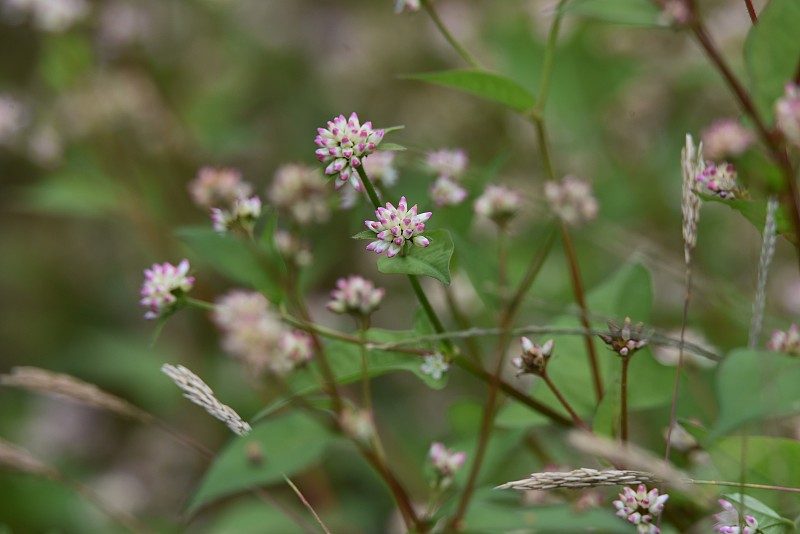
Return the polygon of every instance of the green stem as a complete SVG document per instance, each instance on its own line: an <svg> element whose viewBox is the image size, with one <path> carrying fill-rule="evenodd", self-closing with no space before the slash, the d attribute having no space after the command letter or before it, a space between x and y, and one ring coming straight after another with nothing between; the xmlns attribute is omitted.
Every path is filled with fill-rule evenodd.
<svg viewBox="0 0 800 534"><path fill-rule="evenodd" d="M498 226L498 299L505 310L507 302L508 281L507 238L507 232L505 224Z"/></svg>
<svg viewBox="0 0 800 534"><path fill-rule="evenodd" d="M201 309L209 311L213 311L215 309L215 305L212 303L197 299L189 297L185 297L185 302L191 306Z"/></svg>
<svg viewBox="0 0 800 534"><path fill-rule="evenodd" d="M369 368L368 351L366 347L367 319L363 319L359 321L359 332L362 343L360 343L360 349L362 364L362 400L365 411L366 409L372 416L372 407L370 385Z"/></svg>
<svg viewBox="0 0 800 534"><path fill-rule="evenodd" d="M562 18L562 8L567 0L560 0L555 9L555 17L549 31L548 40L543 63L539 91L534 109L534 115L540 117L544 109L546 101L548 97L552 70L556 46Z"/></svg>
<svg viewBox="0 0 800 534"><path fill-rule="evenodd" d="M356 168L369 198L371 202L376 209L381 207L381 202L378 196L375 188L371 182L362 165Z"/></svg>
<svg viewBox="0 0 800 534"><path fill-rule="evenodd" d="M482 69L481 65L475 59L455 38L446 27L435 10L430 0L422 0L422 5L441 34L445 39L462 58L474 69Z"/></svg>
<svg viewBox="0 0 800 534"><path fill-rule="evenodd" d="M441 334L445 334L445 329L429 301L422 288L418 278L416 275L407 275L412 287L412 288L426 315L437 333ZM455 348L453 344L449 339L445 339L442 343L446 349L448 353L452 354L455 352Z"/></svg>

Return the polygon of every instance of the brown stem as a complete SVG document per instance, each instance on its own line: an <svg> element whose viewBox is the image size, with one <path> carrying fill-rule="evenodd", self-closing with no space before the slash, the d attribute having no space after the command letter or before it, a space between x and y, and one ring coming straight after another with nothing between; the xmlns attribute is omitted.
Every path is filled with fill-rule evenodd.
<svg viewBox="0 0 800 534"><path fill-rule="evenodd" d="M364 457L382 478L389 488L393 496L405 523L407 529L421 533L429 531L427 526L418 518L408 495L398 480L376 453L363 445L359 445L359 450Z"/></svg>
<svg viewBox="0 0 800 534"><path fill-rule="evenodd" d="M628 373L628 369L630 361L630 357L622 357L621 395L621 414L620 418L621 434L621 440L623 444L627 444L628 440L628 400L627 395Z"/></svg>
<svg viewBox="0 0 800 534"><path fill-rule="evenodd" d="M561 236L570 272L571 281L576 301L580 309L580 318L582 325L587 332L584 338L593 379L593 384L598 404L602 400L603 394L602 380L599 368L597 356L592 335L588 331L592 329L589 320L589 311L587 306L576 254L570 234L566 224L561 222Z"/></svg>
<svg viewBox="0 0 800 534"><path fill-rule="evenodd" d="M681 339L678 364L677 364L670 411L670 421L667 434L665 452L665 461L669 461L671 446L671 441L672 433L677 423L677 399L679 390L681 374L684 358L684 343L687 323L688 321L688 312L691 295L692 274L691 263L689 263L686 268L685 281L685 290L680 339Z"/></svg>
<svg viewBox="0 0 800 534"><path fill-rule="evenodd" d="M756 25L758 21L758 18L754 7L751 0L744 0L746 7L752 23L754 25Z"/></svg>
<svg viewBox="0 0 800 534"><path fill-rule="evenodd" d="M542 378L559 401L570 414L574 420L575 424L585 430L589 430L587 426L584 422L573 409L569 403L563 396L560 391L555 385L547 374L544 371L540 376Z"/></svg>

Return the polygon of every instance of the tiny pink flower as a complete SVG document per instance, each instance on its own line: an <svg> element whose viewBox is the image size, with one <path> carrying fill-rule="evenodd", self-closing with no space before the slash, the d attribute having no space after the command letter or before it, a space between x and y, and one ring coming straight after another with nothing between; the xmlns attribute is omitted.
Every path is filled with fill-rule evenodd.
<svg viewBox="0 0 800 534"><path fill-rule="evenodd" d="M398 172L394 164L395 152L388 150L375 151L374 153L363 159L363 168L375 187L391 187L397 182L398 176Z"/></svg>
<svg viewBox="0 0 800 534"><path fill-rule="evenodd" d="M663 511L665 502L670 498L668 494L659 495L659 490L655 488L648 491L645 485L639 485L636 491L626 486L619 495L620 499L612 502L617 511L616 515L637 526L637 532L641 534L658 534L661 530L653 524L654 517Z"/></svg>
<svg viewBox="0 0 800 534"><path fill-rule="evenodd" d="M742 517L734 505L728 501L720 498L717 503L722 507L723 511L714 515L714 519L718 522L713 527L714 532L726 534L756 534L758 531L758 521L751 515L746 515Z"/></svg>
<svg viewBox="0 0 800 534"><path fill-rule="evenodd" d="M358 179L356 168L362 165L362 158L374 152L383 139L384 133L382 129L376 130L372 128L372 122L361 124L356 113L352 113L348 119L341 115L328 122L327 128L319 128L315 143L320 148L316 150L317 158L320 162L328 164L325 170L325 174L338 177L336 188L340 188L345 182L350 181L354 188L360 189L361 185Z"/></svg>
<svg viewBox="0 0 800 534"><path fill-rule="evenodd" d="M250 196L253 191L251 184L242 181L241 174L238 170L230 168L221 168L203 167L198 172L196 179L189 183L188 190L195 204L202 208L227 208L237 199Z"/></svg>
<svg viewBox="0 0 800 534"><path fill-rule="evenodd" d="M376 288L372 282L360 276L352 276L337 280L336 287L331 293L332 300L328 302L327 307L330 311L337 313L347 313L364 316L368 316L378 308L385 294L385 290L381 288Z"/></svg>
<svg viewBox="0 0 800 534"><path fill-rule="evenodd" d="M434 204L438 207L449 205L457 205L463 202L467 197L467 190L460 186L458 182L451 178L446 176L440 176L431 187L430 194Z"/></svg>
<svg viewBox="0 0 800 534"><path fill-rule="evenodd" d="M718 165L710 161L705 161L705 167L702 172L695 177L698 184L704 186L699 188L699 192L715 195L723 199L732 200L745 197L746 193L740 189L736 181L737 175L736 168L731 164L724 162Z"/></svg>
<svg viewBox="0 0 800 534"><path fill-rule="evenodd" d="M430 448L429 457L434 467L440 476L447 478L451 478L463 465L466 459L466 452L456 452L451 449L447 449L442 443L434 442Z"/></svg>
<svg viewBox="0 0 800 534"><path fill-rule="evenodd" d="M215 208L211 208L211 219L214 230L218 232L223 233L238 227L243 228L247 233L251 232L255 225L256 220L260 217L262 206L260 198L257 195L249 198L243 197L234 200L230 209Z"/></svg>
<svg viewBox="0 0 800 534"><path fill-rule="evenodd" d="M521 195L517 192L503 186L489 185L481 196L475 201L474 206L476 213L490 219L499 225L503 225L509 221L516 213L520 208L522 201Z"/></svg>
<svg viewBox="0 0 800 534"><path fill-rule="evenodd" d="M178 299L191 290L194 284L194 277L188 276L190 266L188 260L184 259L176 267L169 263L155 264L149 269L144 270L145 278L140 293L143 298L139 302L150 309L144 316L148 319L155 319L161 317L173 309Z"/></svg>
<svg viewBox="0 0 800 534"><path fill-rule="evenodd" d="M751 131L744 127L735 119L728 118L715 121L707 128L701 134L705 156L714 159L730 156L737 156L743 153L754 141L754 137Z"/></svg>
<svg viewBox="0 0 800 534"><path fill-rule="evenodd" d="M800 147L800 86L793 83L788 83L785 87L785 92L784 96L776 101L775 105L776 127L781 131L788 142L796 146Z"/></svg>
<svg viewBox="0 0 800 534"><path fill-rule="evenodd" d="M419 10L421 6L420 0L396 0L395 5L395 12L399 14L405 11L414 12Z"/></svg>
<svg viewBox="0 0 800 534"><path fill-rule="evenodd" d="M797 324L792 324L788 330L784 331L778 330L774 330L766 347L773 351L796 355L800 355L800 331Z"/></svg>
<svg viewBox="0 0 800 534"><path fill-rule="evenodd" d="M461 178L465 172L468 164L468 156L465 150L461 149L443 149L426 154L426 167L441 177L446 177L457 180Z"/></svg>
<svg viewBox="0 0 800 534"><path fill-rule="evenodd" d="M570 225L576 225L593 220L596 216L598 211L598 205L589 183L576 177L567 175L559 182L546 182L545 187L545 196L551 209L561 220Z"/></svg>
<svg viewBox="0 0 800 534"><path fill-rule="evenodd" d="M280 362L281 368L281 374L287 373L296 367L301 365L313 359L314 349L313 339L308 333L300 331L287 331L282 334L278 341L277 349L276 362ZM272 369L277 371L276 366Z"/></svg>
<svg viewBox="0 0 800 534"><path fill-rule="evenodd" d="M313 257L310 248L308 244L289 232L284 230L277 230L274 235L274 240L276 248L281 255L286 261L295 266L303 267L311 264Z"/></svg>
<svg viewBox="0 0 800 534"><path fill-rule="evenodd" d="M393 257L400 253L409 242L416 246L427 247L431 242L421 234L425 229L425 224L431 216L432 212L418 213L417 204L409 209L405 196L401 198L396 208L391 203L387 203L385 208L381 207L376 210L377 221L364 221L367 228L376 233L376 240L367 245L366 249L379 254L386 252L388 257Z"/></svg>

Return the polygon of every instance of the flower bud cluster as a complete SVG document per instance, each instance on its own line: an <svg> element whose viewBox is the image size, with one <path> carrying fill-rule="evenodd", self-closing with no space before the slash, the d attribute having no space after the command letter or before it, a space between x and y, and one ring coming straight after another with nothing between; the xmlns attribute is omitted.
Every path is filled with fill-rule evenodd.
<svg viewBox="0 0 800 534"><path fill-rule="evenodd" d="M554 340L550 339L542 345L533 343L529 338L523 336L521 339L522 352L521 356L516 357L511 360L512 365L521 371L517 374L533 374L539 376L545 375L546 370L546 366L552 354L554 346Z"/></svg>
<svg viewBox="0 0 800 534"><path fill-rule="evenodd" d="M653 524L654 517L663 511L665 502L670 498L668 494L659 495L659 490L655 488L649 491L643 483L635 491L626 486L619 495L620 499L612 502L617 511L616 515L637 526L637 533L642 534L655 534L660 532L659 528Z"/></svg>
<svg viewBox="0 0 800 534"><path fill-rule="evenodd" d="M792 324L787 331L774 330L766 347L777 352L782 352L795 355L800 355L800 331L797 324Z"/></svg>
<svg viewBox="0 0 800 534"><path fill-rule="evenodd" d="M195 278L187 275L190 269L189 261L185 259L176 266L169 263L155 264L149 269L144 270L145 279L140 292L142 297L140 304L149 308L145 315L146 320L159 318L174 310L180 298L193 288Z"/></svg>
<svg viewBox="0 0 800 534"><path fill-rule="evenodd" d="M544 191L551 210L562 220L566 223L573 226L593 220L597 216L598 204L592 192L591 184L574 176L567 175L559 182L546 182Z"/></svg>
<svg viewBox="0 0 800 534"><path fill-rule="evenodd" d="M635 325L631 325L631 319L626 317L622 326L618 325L612 321L608 322L609 334L600 334L599 337L613 350L624 358L632 356L635 352L648 344L648 338L643 323L640 322Z"/></svg>
<svg viewBox="0 0 800 534"><path fill-rule="evenodd" d="M751 131L744 127L735 119L721 119L714 122L702 132L701 137L703 142L704 150L706 156L713 159L740 155L753 143L754 137Z"/></svg>
<svg viewBox="0 0 800 534"><path fill-rule="evenodd" d="M705 191L701 187L700 192L708 192L723 199L733 200L745 196L744 190L740 189L736 181L737 173L735 166L731 164L724 162L718 165L710 161L706 161L704 169L695 177L697 182L705 187Z"/></svg>
<svg viewBox="0 0 800 534"><path fill-rule="evenodd" d="M714 515L714 519L718 522L713 526L713 531L725 534L755 534L759 532L758 527L758 521L751 515L745 515L742 517L734 505L725 499L719 499L717 503L722 507L723 511Z"/></svg>
<svg viewBox="0 0 800 534"><path fill-rule="evenodd" d="M240 227L248 233L252 232L255 222L261 214L262 208L261 201L258 196L252 196L253 188L251 184L242 181L240 172L234 169L205 167L200 169L196 178L188 186L189 192L197 206L211 210L211 218L214 229L219 232L225 232Z"/></svg>
<svg viewBox="0 0 800 534"><path fill-rule="evenodd" d="M374 152L383 139L385 130L372 128L372 123L368 121L362 125L355 111L348 119L341 115L328 122L326 128L319 128L315 143L320 148L315 151L318 161L328 164L325 170L325 174L337 177L336 188L338 189L348 181L358 190L361 186L357 176L356 168L362 165L362 158Z"/></svg>
<svg viewBox="0 0 800 534"><path fill-rule="evenodd" d="M411 243L416 246L427 247L430 243L429 239L421 234L425 229L425 223L432 216L431 212L418 214L417 204L409 209L405 196L401 198L397 207L390 203L386 203L386 207L379 207L376 211L377 221L364 221L367 228L376 233L376 240L371 242L366 248L378 254L386 252L388 257L393 257L402 251L407 243Z"/></svg>
<svg viewBox="0 0 800 534"><path fill-rule="evenodd" d="M429 453L430 460L436 472L437 479L435 485L441 489L449 486L455 473L464 465L466 458L466 453L462 451L457 452L452 449L447 449L442 443L434 442L431 447Z"/></svg>
<svg viewBox="0 0 800 534"><path fill-rule="evenodd" d="M500 226L504 226L516 213L520 208L522 201L521 195L517 192L503 186L493 185L488 185L481 196L475 201L474 206L476 213L485 217L493 221Z"/></svg>
<svg viewBox="0 0 800 534"><path fill-rule="evenodd" d="M277 169L273 178L272 184L268 191L268 197L271 204L299 224L304 225L313 222L321 223L328 220L330 212L328 202L328 190L319 168L299 164L286 164Z"/></svg>
<svg viewBox="0 0 800 534"><path fill-rule="evenodd" d="M364 317L368 316L378 308L385 294L385 290L381 288L376 288L372 282L360 276L354 276L337 279L336 288L331 293L332 300L328 302L327 307L332 312L342 314L346 313Z"/></svg>

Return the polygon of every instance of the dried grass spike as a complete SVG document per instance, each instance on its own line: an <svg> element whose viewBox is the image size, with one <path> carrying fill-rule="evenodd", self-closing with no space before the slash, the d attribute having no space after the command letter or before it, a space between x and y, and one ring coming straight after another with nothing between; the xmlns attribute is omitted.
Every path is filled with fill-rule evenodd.
<svg viewBox="0 0 800 534"><path fill-rule="evenodd" d="M14 444L0 438L0 465L14 470L47 478L54 480L58 478L58 472L54 469L39 460L28 451Z"/></svg>
<svg viewBox="0 0 800 534"><path fill-rule="evenodd" d="M57 373L35 367L14 367L10 374L0 375L0 385L20 388L35 392L57 394L94 407L110 411L145 422L152 420L152 416L122 399L102 390L95 385L83 381L69 375Z"/></svg>
<svg viewBox="0 0 800 534"><path fill-rule="evenodd" d="M620 470L597 470L589 468L580 468L569 472L543 472L531 474L529 478L506 483L495 488L497 489L536 490L565 489L579 489L589 487L631 485L659 483L661 481L654 474L640 471Z"/></svg>

